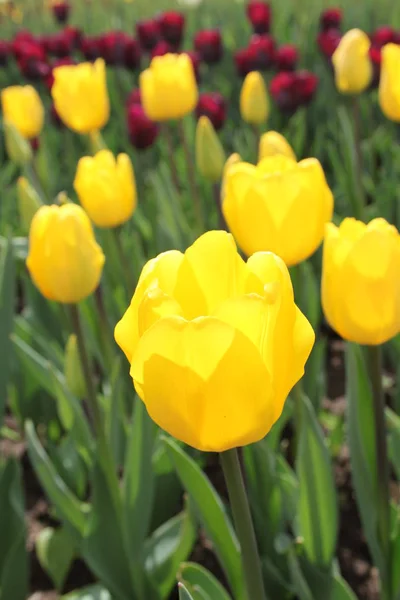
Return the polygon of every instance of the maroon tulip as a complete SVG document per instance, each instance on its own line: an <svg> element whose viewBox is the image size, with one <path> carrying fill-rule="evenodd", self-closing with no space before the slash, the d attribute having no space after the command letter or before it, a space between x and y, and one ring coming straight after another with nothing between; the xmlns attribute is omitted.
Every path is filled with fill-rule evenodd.
<svg viewBox="0 0 400 600"><path fill-rule="evenodd" d="M108 65L116 65L121 66L124 64L125 60L126 45L129 37L126 33L118 31L103 33L99 38L100 55Z"/></svg>
<svg viewBox="0 0 400 600"><path fill-rule="evenodd" d="M70 42L74 50L78 50L80 48L82 37L82 33L80 29L76 27L70 26L66 26L63 31L64 31L64 35L70 39Z"/></svg>
<svg viewBox="0 0 400 600"><path fill-rule="evenodd" d="M69 56L73 52L74 48L74 40L67 32L67 34L63 31L57 33L45 36L43 36L41 42L44 49L46 53L50 54L59 58L63 58Z"/></svg>
<svg viewBox="0 0 400 600"><path fill-rule="evenodd" d="M86 60L93 61L100 57L101 54L100 41L99 37L95 36L90 37L82 37L80 44L80 48Z"/></svg>
<svg viewBox="0 0 400 600"><path fill-rule="evenodd" d="M140 150L142 150L152 145L157 137L159 132L159 128L157 124L150 120L145 113L143 107L139 104L131 104L127 110L127 126L130 140L133 146Z"/></svg>
<svg viewBox="0 0 400 600"><path fill-rule="evenodd" d="M265 34L267 35L253 35L250 41L248 48L250 56L250 63L252 66L252 70L258 70L263 71L272 67L274 63L276 50L275 49L275 42L271 35Z"/></svg>
<svg viewBox="0 0 400 600"><path fill-rule="evenodd" d="M153 58L157 56L163 56L168 53L174 52L174 49L169 43L164 40L160 40L152 50L150 54L152 59Z"/></svg>
<svg viewBox="0 0 400 600"><path fill-rule="evenodd" d="M21 58L17 60L18 67L21 73L24 76L28 79L33 81L42 80L49 76L50 70L51 70L49 65L46 61L36 60L29 58Z"/></svg>
<svg viewBox="0 0 400 600"><path fill-rule="evenodd" d="M220 31L217 29L211 29L209 30L204 30L197 33L194 39L194 46L203 61L208 64L215 64L221 60L223 53L223 45Z"/></svg>
<svg viewBox="0 0 400 600"><path fill-rule="evenodd" d="M318 46L322 54L326 57L330 59L339 44L341 38L341 34L339 30L335 29L328 29L330 30L323 31L318 34L317 41Z"/></svg>
<svg viewBox="0 0 400 600"><path fill-rule="evenodd" d="M125 54L124 59L125 67L131 70L135 70L140 68L141 58L141 50L138 41L134 38L128 37L125 48Z"/></svg>
<svg viewBox="0 0 400 600"><path fill-rule="evenodd" d="M251 54L249 48L244 48L236 51L234 55L234 59L237 71L239 76L243 78L250 72L254 70L252 62L253 59Z"/></svg>
<svg viewBox="0 0 400 600"><path fill-rule="evenodd" d="M261 34L268 33L270 29L271 14L271 10L270 5L266 2L259 1L253 0L247 6L247 15L253 27L254 33Z"/></svg>
<svg viewBox="0 0 400 600"><path fill-rule="evenodd" d="M371 36L371 42L373 46L380 48L389 43L394 43L396 38L396 33L392 27L388 26L381 26L375 30L375 32Z"/></svg>
<svg viewBox="0 0 400 600"><path fill-rule="evenodd" d="M68 19L71 7L68 1L61 1L59 2L58 2L52 6L54 16L57 21L61 24L65 23Z"/></svg>
<svg viewBox="0 0 400 600"><path fill-rule="evenodd" d="M199 54L197 52L188 50L190 51L185 51L181 53L183 54L187 54L191 60L193 67L193 68L197 82L201 81L200 80L200 72L201 58Z"/></svg>
<svg viewBox="0 0 400 600"><path fill-rule="evenodd" d="M292 71L296 68L298 60L298 52L296 46L291 44L282 45L275 53L275 60L278 71Z"/></svg>
<svg viewBox="0 0 400 600"><path fill-rule="evenodd" d="M382 58L381 53L381 47L371 46L369 52L370 59L372 63L373 75L371 83L371 88L376 88L379 84L381 68L381 62Z"/></svg>
<svg viewBox="0 0 400 600"><path fill-rule="evenodd" d="M46 76L50 69L47 63L46 54L44 49L40 42L29 36L19 36L17 35L12 43L12 47L20 72L29 79L34 80L40 79Z"/></svg>
<svg viewBox="0 0 400 600"><path fill-rule="evenodd" d="M151 51L156 45L159 40L160 36L160 26L157 20L153 19L138 22L136 26L137 37L139 41L141 48L146 51Z"/></svg>
<svg viewBox="0 0 400 600"><path fill-rule="evenodd" d="M162 14L159 18L160 33L163 39L173 46L175 50L179 48L182 42L185 22L185 18L182 13L175 11L170 11Z"/></svg>
<svg viewBox="0 0 400 600"><path fill-rule="evenodd" d="M330 29L340 29L342 21L342 10L339 8L330 8L323 11L320 17L320 27L322 31L326 31Z"/></svg>
<svg viewBox="0 0 400 600"><path fill-rule="evenodd" d="M211 93L204 93L200 95L196 110L196 116L198 119L202 116L207 116L210 120L216 130L221 129L226 119L226 112L227 108L225 99L221 94L217 92Z"/></svg>
<svg viewBox="0 0 400 600"><path fill-rule="evenodd" d="M126 102L126 106L127 108L133 104L137 104L141 105L141 93L139 88L132 89L128 96Z"/></svg>
<svg viewBox="0 0 400 600"><path fill-rule="evenodd" d="M66 58L61 58L55 61L50 65L50 69L48 74L44 76L44 81L50 92L54 82L54 77L53 70L58 67L63 66L75 65L77 63L73 59L69 57L64 57Z"/></svg>
<svg viewBox="0 0 400 600"><path fill-rule="evenodd" d="M7 41L3 40L0 40L0 67L2 66L6 66L7 62L8 62L8 58L10 54L10 49L11 51L10 45Z"/></svg>
<svg viewBox="0 0 400 600"><path fill-rule="evenodd" d="M298 72L282 72L277 74L270 82L270 91L271 95L282 112L292 114L301 106L308 104L313 99L318 83L318 77L307 71L300 71Z"/></svg>

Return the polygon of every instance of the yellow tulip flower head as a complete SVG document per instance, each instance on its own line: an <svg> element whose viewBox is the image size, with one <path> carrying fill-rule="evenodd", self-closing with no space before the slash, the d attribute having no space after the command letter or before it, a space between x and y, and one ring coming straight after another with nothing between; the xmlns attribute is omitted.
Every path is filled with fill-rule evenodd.
<svg viewBox="0 0 400 600"><path fill-rule="evenodd" d="M163 121L180 119L194 110L198 99L198 88L192 62L187 54L168 54L153 58L149 68L142 72L140 76L140 87L143 107L148 117L154 121Z"/></svg>
<svg viewBox="0 0 400 600"><path fill-rule="evenodd" d="M331 223L327 225L323 254L322 291L322 302L325 315L329 323L344 339L361 344L375 345L383 343L398 334L400 330L400 237L397 229L382 218L374 219L367 225L352 218L346 218L341 224L339 228Z"/></svg>
<svg viewBox="0 0 400 600"><path fill-rule="evenodd" d="M281 414L285 400L291 388L302 377L305 364L314 342L314 333L308 321L295 305L289 273L282 260L271 253L257 253L245 263L238 253L232 235L222 231L212 231L203 235L183 254L177 251L166 252L151 260L144 267L130 305L115 330L116 341L125 353L131 366L130 371L137 393L145 404L151 418L162 428L180 440L200 450L218 452L257 441L264 437Z"/></svg>
<svg viewBox="0 0 400 600"><path fill-rule="evenodd" d="M292 148L283 135L278 132L272 130L263 134L260 139L259 148L259 161L265 158L279 154L283 155L291 159L296 161L296 156Z"/></svg>
<svg viewBox="0 0 400 600"><path fill-rule="evenodd" d="M44 121L44 109L39 95L35 89L29 85L24 86L11 86L6 88L1 91L1 102L4 121L11 123L17 130L24 139L31 139L37 137L40 133L42 129Z"/></svg>
<svg viewBox="0 0 400 600"><path fill-rule="evenodd" d="M282 258L288 266L296 265L312 255L321 243L324 235L325 224L331 220L333 211L333 196L327 184L321 165L317 159L311 158L297 162L283 155L275 155L264 159L256 166L244 162L231 166L225 178L225 192L222 208L227 225L241 248L249 256L258 251L272 251Z"/></svg>
<svg viewBox="0 0 400 600"><path fill-rule="evenodd" d="M262 76L259 72L255 71L247 74L243 83L240 96L240 109L243 120L251 124L260 125L266 122L269 114L269 100L265 84Z"/></svg>
<svg viewBox="0 0 400 600"><path fill-rule="evenodd" d="M104 127L109 118L110 108L107 88L105 63L103 59L97 59L93 64L89 62L73 65L67 65L58 67L53 70L54 82L51 92L57 113L66 126L79 133L85 134L99 130Z"/></svg>
<svg viewBox="0 0 400 600"><path fill-rule="evenodd" d="M385 116L392 121L400 122L400 80L399 76L400 70L400 46L396 44L387 44L382 49L382 60L379 90L379 100L380 106Z"/></svg>
<svg viewBox="0 0 400 600"><path fill-rule="evenodd" d="M332 57L332 61L334 69L336 86L339 91L344 94L358 94L364 91L371 83L373 72L371 61L369 56L370 40L366 33L358 29L352 29L345 34L342 38Z"/></svg>
<svg viewBox="0 0 400 600"><path fill-rule="evenodd" d="M84 157L79 160L74 183L74 188L83 207L97 227L115 227L125 222L132 216L137 204L136 186L133 168L129 157L125 154L119 154L116 159L109 150L101 150L94 157L88 156Z"/></svg>
<svg viewBox="0 0 400 600"><path fill-rule="evenodd" d="M89 218L80 206L71 203L67 203L61 206L43 206L36 212L31 224L29 239L29 252L27 260L27 266L33 281L36 286L47 299L65 303L76 303L85 298L95 290L99 283L105 258L100 247L96 242Z"/></svg>

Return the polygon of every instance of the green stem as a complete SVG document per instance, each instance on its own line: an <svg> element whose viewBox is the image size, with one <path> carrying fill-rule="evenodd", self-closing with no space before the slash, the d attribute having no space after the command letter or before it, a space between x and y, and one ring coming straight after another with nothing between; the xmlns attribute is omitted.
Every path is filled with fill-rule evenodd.
<svg viewBox="0 0 400 600"><path fill-rule="evenodd" d="M170 166L171 174L172 181L174 186L177 193L180 194L181 187L180 182L178 171L175 158L175 151L173 141L171 128L169 124L165 123L162 127L162 132L166 143L168 154L168 162Z"/></svg>
<svg viewBox="0 0 400 600"><path fill-rule="evenodd" d="M259 163L258 162L259 151L260 135L260 131L258 126L254 124L251 127L253 132L254 138L255 158L255 164Z"/></svg>
<svg viewBox="0 0 400 600"><path fill-rule="evenodd" d="M247 591L247 596L248 600L265 600L265 593L260 560L258 552L256 538L241 469L237 450L236 448L224 452L220 454L220 459L227 487L236 531L240 542L242 562Z"/></svg>
<svg viewBox="0 0 400 600"><path fill-rule="evenodd" d="M363 186L362 173L363 175L363 165L361 143L361 121L359 100L359 96L355 96L351 99L352 105L352 113L354 145L354 160L355 180L356 188L355 192L354 211L355 212L354 216L358 219L362 220L364 216L366 204L366 199Z"/></svg>
<svg viewBox="0 0 400 600"><path fill-rule="evenodd" d="M129 301L134 292L133 271L128 261L127 257L122 241L122 231L121 227L115 227L112 232L114 236L115 244L119 257L120 263L122 267L123 275L125 282L125 288L127 292L128 297Z"/></svg>
<svg viewBox="0 0 400 600"><path fill-rule="evenodd" d="M196 219L200 232L203 233L205 228L201 203L196 182L195 171L195 165L189 146L184 127L183 120L180 120L178 125L180 137L185 156L189 186L190 190L191 198L193 205Z"/></svg>
<svg viewBox="0 0 400 600"><path fill-rule="evenodd" d="M381 346L367 346L367 362L373 397L376 454L377 492L376 506L378 521L378 534L384 557L387 567L385 575L382 578L387 600L391 600L393 596L391 587L391 558L390 535L390 504L389 481L389 465L386 435L385 416L385 403L382 382L382 351Z"/></svg>
<svg viewBox="0 0 400 600"><path fill-rule="evenodd" d="M112 340L113 339L107 313L104 302L101 286L99 285L94 294L95 302L99 316L100 339L105 366L109 371L109 378L111 375L114 359L114 354Z"/></svg>
<svg viewBox="0 0 400 600"><path fill-rule="evenodd" d="M218 218L218 225L219 229L223 230L228 231L228 229L222 210L221 187L219 183L214 183L212 187L213 189L213 194L215 199L215 203L217 208Z"/></svg>

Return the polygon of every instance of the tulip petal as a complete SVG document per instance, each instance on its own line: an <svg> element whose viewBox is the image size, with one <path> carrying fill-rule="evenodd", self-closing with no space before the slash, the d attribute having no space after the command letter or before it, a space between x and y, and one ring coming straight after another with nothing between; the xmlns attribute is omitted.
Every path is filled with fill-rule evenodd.
<svg viewBox="0 0 400 600"><path fill-rule="evenodd" d="M131 374L152 419L173 436L203 451L222 451L259 440L267 433L272 424L273 406L271 402L270 378L257 349L241 332L215 318L206 317L188 321L178 317L168 317L160 320L151 327L140 340L131 365Z"/></svg>

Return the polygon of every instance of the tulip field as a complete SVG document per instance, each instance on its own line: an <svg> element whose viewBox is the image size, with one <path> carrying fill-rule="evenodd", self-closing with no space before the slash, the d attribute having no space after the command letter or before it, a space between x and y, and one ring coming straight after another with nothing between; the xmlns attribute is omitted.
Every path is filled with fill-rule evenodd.
<svg viewBox="0 0 400 600"><path fill-rule="evenodd" d="M392 0L302 0L0 0L0 600L400 600L400 4Z"/></svg>

